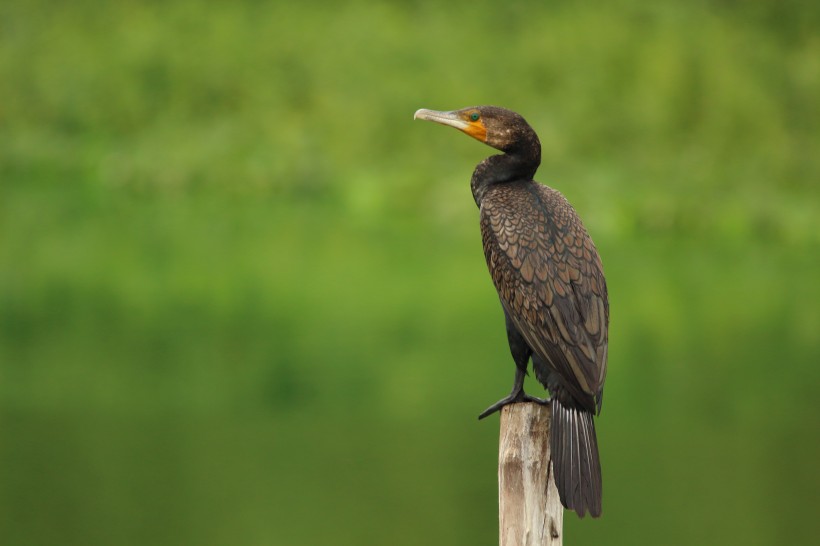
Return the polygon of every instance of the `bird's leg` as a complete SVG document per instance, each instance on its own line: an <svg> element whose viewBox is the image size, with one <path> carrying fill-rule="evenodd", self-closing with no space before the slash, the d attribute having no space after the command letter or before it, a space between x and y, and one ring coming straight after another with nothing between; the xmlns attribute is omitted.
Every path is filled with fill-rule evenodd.
<svg viewBox="0 0 820 546"><path fill-rule="evenodd" d="M526 394L523 389L524 378L526 373L524 369L517 367L513 389L508 396L500 400L482 412L478 418L480 420L494 413L509 404L521 402L532 402L544 405L548 403L550 399L542 399Z"/></svg>

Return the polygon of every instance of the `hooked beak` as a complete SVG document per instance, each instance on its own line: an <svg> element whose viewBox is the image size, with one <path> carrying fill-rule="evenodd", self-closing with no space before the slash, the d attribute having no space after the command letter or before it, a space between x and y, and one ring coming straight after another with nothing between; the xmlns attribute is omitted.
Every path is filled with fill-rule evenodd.
<svg viewBox="0 0 820 546"><path fill-rule="evenodd" d="M455 128L482 142L486 142L487 130L482 120L472 121L466 118L465 110L453 111L439 111L424 109L418 109L414 115L414 119L420 119L430 121Z"/></svg>
<svg viewBox="0 0 820 546"><path fill-rule="evenodd" d="M420 119L435 122L444 125L451 126L463 131L467 129L469 124L464 120L454 111L438 111L426 109L420 109L415 112L413 119Z"/></svg>

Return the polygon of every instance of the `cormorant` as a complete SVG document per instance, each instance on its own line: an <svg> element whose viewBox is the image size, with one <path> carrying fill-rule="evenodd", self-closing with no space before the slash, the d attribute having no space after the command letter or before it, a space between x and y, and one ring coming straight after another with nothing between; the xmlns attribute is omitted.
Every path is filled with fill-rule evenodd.
<svg viewBox="0 0 820 546"><path fill-rule="evenodd" d="M480 223L485 257L503 308L509 345L516 368L513 392L481 413L480 420L508 404L528 400L551 405L550 443L554 476L562 504L583 517L587 511L594 517L601 515L601 472L593 415L600 413L607 363L609 310L606 284L600 258L594 245L575 210L559 192L532 180L541 160L541 146L537 135L523 117L513 111L493 106L477 106L454 111L417 110L413 117L453 127L504 153L486 158L476 168L470 181L473 197L480 210ZM523 393L523 383L530 357L536 379L550 391L551 399L541 400Z"/></svg>

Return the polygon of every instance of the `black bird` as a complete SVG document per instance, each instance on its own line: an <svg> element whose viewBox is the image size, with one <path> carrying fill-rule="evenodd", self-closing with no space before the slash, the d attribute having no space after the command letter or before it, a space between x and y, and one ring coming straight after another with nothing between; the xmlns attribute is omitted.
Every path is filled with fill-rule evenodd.
<svg viewBox="0 0 820 546"><path fill-rule="evenodd" d="M528 400L550 405L552 415L550 441L554 476L562 504L583 517L587 511L594 517L601 516L602 490L600 465L593 415L600 413L607 363L609 310L606 284L599 254L575 210L559 192L534 181L533 177L540 163L541 145L537 135L523 117L513 111L493 106L477 106L448 112L419 109L413 117L453 127L505 153L488 157L476 167L471 180L473 197L480 210L480 223L485 257L504 311L509 345L516 367L514 386L510 394L483 412L478 419L486 417L508 404ZM523 393L523 383L530 357L536 379L552 393L550 400L540 400Z"/></svg>

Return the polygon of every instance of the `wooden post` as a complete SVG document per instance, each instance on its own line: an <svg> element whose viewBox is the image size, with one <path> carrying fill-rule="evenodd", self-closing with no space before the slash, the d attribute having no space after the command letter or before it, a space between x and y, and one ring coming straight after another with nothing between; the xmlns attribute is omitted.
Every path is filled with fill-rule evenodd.
<svg viewBox="0 0 820 546"><path fill-rule="evenodd" d="M500 420L499 464L499 520L500 546L561 546L563 537L563 510L552 474L549 443L550 407L529 403L516 403L505 406L502 410Z"/></svg>

